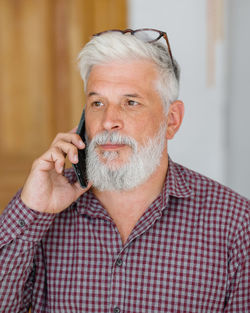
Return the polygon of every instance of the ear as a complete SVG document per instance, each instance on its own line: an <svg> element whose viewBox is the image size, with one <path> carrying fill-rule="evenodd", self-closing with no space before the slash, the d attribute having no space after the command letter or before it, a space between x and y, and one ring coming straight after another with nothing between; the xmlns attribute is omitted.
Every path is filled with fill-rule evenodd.
<svg viewBox="0 0 250 313"><path fill-rule="evenodd" d="M168 140L173 138L178 130L182 122L184 114L184 105L182 101L178 100L175 101L171 103L168 111L167 120L167 128L166 137Z"/></svg>

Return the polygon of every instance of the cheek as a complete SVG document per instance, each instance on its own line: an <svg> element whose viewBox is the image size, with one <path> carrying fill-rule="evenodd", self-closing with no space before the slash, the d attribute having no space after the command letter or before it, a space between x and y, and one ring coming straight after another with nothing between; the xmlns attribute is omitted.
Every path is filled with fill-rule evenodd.
<svg viewBox="0 0 250 313"><path fill-rule="evenodd" d="M146 141L150 138L154 136L154 132L152 128L145 124L140 126L138 122L136 129L135 129L129 133L130 136L134 139L135 139L139 146L140 146L144 145Z"/></svg>
<svg viewBox="0 0 250 313"><path fill-rule="evenodd" d="M91 119L86 119L85 129L87 136L89 140L93 140L92 139L98 132L98 123L95 121Z"/></svg>
<svg viewBox="0 0 250 313"><path fill-rule="evenodd" d="M164 120L152 120L145 124L144 128L142 128L138 134L138 139L140 143L141 144L145 144L145 140L146 141L151 138L151 139L155 137L159 134L160 128L161 127L166 123ZM165 132L163 133L161 133L161 135L165 134L165 138L166 136Z"/></svg>
<svg viewBox="0 0 250 313"><path fill-rule="evenodd" d="M89 126L88 128L85 124L85 130L86 136L89 142L92 138L93 138L93 137L90 131Z"/></svg>
<svg viewBox="0 0 250 313"><path fill-rule="evenodd" d="M165 120L161 118L161 119L153 115L147 118L143 118L141 121L137 121L136 123L137 133L142 134L146 134L150 136L154 136L158 131L161 124L165 122Z"/></svg>

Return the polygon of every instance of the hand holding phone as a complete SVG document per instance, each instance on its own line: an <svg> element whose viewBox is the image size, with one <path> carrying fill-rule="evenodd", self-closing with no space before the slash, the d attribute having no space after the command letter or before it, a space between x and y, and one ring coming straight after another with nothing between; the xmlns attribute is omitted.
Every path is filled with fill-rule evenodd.
<svg viewBox="0 0 250 313"><path fill-rule="evenodd" d="M21 200L30 208L39 212L56 214L61 212L75 201L92 186L89 183L87 188L81 188L87 185L85 178L85 154L81 153L79 157L81 160L76 168L81 184L77 182L71 184L68 179L64 174L64 170L66 155L72 163L76 163L76 153L78 157L78 151L83 152L82 145L79 141L79 137L74 130L66 133L58 133L47 151L44 153L33 162L32 167L21 192ZM85 139L83 133L81 138ZM84 130L84 126L79 128Z"/></svg>

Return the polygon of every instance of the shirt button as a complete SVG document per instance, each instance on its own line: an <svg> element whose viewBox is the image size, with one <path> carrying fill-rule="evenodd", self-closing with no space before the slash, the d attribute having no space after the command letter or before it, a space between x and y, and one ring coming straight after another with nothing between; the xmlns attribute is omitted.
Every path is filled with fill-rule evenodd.
<svg viewBox="0 0 250 313"><path fill-rule="evenodd" d="M25 225L25 221L22 219L21 218L18 222L18 223L20 227L24 227Z"/></svg>
<svg viewBox="0 0 250 313"><path fill-rule="evenodd" d="M116 266L121 267L123 263L122 259L120 258L118 258L116 262Z"/></svg>
<svg viewBox="0 0 250 313"><path fill-rule="evenodd" d="M114 307L114 308L113 312L116 313L120 313L121 311L119 307Z"/></svg>

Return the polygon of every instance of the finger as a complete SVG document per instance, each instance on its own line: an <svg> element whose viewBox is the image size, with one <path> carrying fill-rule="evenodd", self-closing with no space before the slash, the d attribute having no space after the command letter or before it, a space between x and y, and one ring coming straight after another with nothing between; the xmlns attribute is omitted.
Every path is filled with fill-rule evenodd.
<svg viewBox="0 0 250 313"><path fill-rule="evenodd" d="M55 169L58 174L61 174L63 171L65 163L65 157L60 149L56 147L53 147L46 152L39 158L34 162L32 168L33 170L38 169L42 171L49 171Z"/></svg>
<svg viewBox="0 0 250 313"><path fill-rule="evenodd" d="M76 133L76 132L78 128L78 126L75 127L68 132L70 133Z"/></svg>
<svg viewBox="0 0 250 313"><path fill-rule="evenodd" d="M74 144L78 149L82 149L86 146L85 145L83 141L79 135L74 133L58 133L51 145L52 146L56 145L59 141L63 141Z"/></svg>
<svg viewBox="0 0 250 313"><path fill-rule="evenodd" d="M69 159L71 163L78 163L78 151L77 147L70 143L64 141L60 141L56 143L55 147L61 150L64 156L64 157L68 156L68 160Z"/></svg>
<svg viewBox="0 0 250 313"><path fill-rule="evenodd" d="M89 182L87 187L86 188L82 188L78 181L73 184L73 188L75 189L75 200L81 196L82 194L86 192L91 188L92 184L92 183Z"/></svg>
<svg viewBox="0 0 250 313"><path fill-rule="evenodd" d="M74 133L59 133L57 135L52 143L52 145L54 145L59 141L65 141L73 144L79 148L80 149L84 147L85 146L83 141L79 135Z"/></svg>
<svg viewBox="0 0 250 313"><path fill-rule="evenodd" d="M54 147L47 153L48 161L54 163L54 166L57 173L60 174L63 172L65 165L65 156L62 152L62 150L56 147Z"/></svg>

